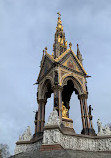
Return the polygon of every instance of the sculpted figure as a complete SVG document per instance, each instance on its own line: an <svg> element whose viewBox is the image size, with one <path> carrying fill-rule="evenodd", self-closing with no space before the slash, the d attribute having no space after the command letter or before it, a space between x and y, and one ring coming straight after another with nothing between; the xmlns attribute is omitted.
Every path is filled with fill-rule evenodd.
<svg viewBox="0 0 111 158"><path fill-rule="evenodd" d="M62 102L62 117L64 117L68 118L68 109L64 106L64 102Z"/></svg>
<svg viewBox="0 0 111 158"><path fill-rule="evenodd" d="M22 139L22 136L19 136L19 141L23 140Z"/></svg>
<svg viewBox="0 0 111 158"><path fill-rule="evenodd" d="M98 129L98 133L101 132L102 132L102 124L99 118L97 121Z"/></svg>
<svg viewBox="0 0 111 158"><path fill-rule="evenodd" d="M92 113L93 107L92 109L91 105L89 105L89 119L92 120Z"/></svg>
<svg viewBox="0 0 111 158"><path fill-rule="evenodd" d="M58 114L58 112L54 109L55 110L51 113L50 114L48 120L47 125L60 125L60 120Z"/></svg>
<svg viewBox="0 0 111 158"><path fill-rule="evenodd" d="M96 134L100 136L105 135L111 135L111 131L108 125L106 125L103 127L102 128L102 124L100 120L98 119L97 123L98 127L98 134Z"/></svg>
<svg viewBox="0 0 111 158"><path fill-rule="evenodd" d="M27 128L21 136L19 136L19 141L29 141L30 140L32 136L31 131L29 125Z"/></svg>

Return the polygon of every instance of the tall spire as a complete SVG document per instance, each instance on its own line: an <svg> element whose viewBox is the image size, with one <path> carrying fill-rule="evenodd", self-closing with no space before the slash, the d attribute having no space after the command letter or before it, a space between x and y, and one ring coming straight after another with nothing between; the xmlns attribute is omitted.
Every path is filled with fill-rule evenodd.
<svg viewBox="0 0 111 158"><path fill-rule="evenodd" d="M58 14L58 18L56 30L61 31L63 31L63 28L61 20L61 16L60 12L56 13Z"/></svg>
<svg viewBox="0 0 111 158"><path fill-rule="evenodd" d="M64 51L65 53L65 51L67 48L67 41L65 41L65 33L63 32L63 28L61 20L61 15L58 11L57 15L58 13L58 18L56 30L54 44L53 44L54 58L58 58Z"/></svg>
<svg viewBox="0 0 111 158"><path fill-rule="evenodd" d="M82 60L82 54L81 54L79 49L79 45L77 43L77 57L79 60L82 65L83 58Z"/></svg>

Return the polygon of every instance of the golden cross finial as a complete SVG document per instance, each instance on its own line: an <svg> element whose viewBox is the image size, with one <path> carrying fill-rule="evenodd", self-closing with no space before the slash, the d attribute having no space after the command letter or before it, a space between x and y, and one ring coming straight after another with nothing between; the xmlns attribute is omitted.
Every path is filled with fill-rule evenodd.
<svg viewBox="0 0 111 158"><path fill-rule="evenodd" d="M59 11L57 14L58 14L58 17L62 16L61 15Z"/></svg>
<svg viewBox="0 0 111 158"><path fill-rule="evenodd" d="M71 41L69 44L70 50L72 46L72 45Z"/></svg>

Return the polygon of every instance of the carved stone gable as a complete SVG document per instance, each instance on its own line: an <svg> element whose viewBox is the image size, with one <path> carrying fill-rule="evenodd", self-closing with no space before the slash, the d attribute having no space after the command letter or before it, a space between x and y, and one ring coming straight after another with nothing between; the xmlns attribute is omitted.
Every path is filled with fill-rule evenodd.
<svg viewBox="0 0 111 158"><path fill-rule="evenodd" d="M51 67L52 66L52 62L46 57L42 66L40 72L38 79L39 81L46 73L47 75L47 73Z"/></svg>
<svg viewBox="0 0 111 158"><path fill-rule="evenodd" d="M64 66L74 70L78 72L82 72L82 70L80 69L78 64L72 55L70 55L66 58L68 59L64 59L66 60L61 64Z"/></svg>
<svg viewBox="0 0 111 158"><path fill-rule="evenodd" d="M61 77L67 73L66 71L61 70Z"/></svg>
<svg viewBox="0 0 111 158"><path fill-rule="evenodd" d="M80 77L78 77L78 78L81 83L82 85L83 83L83 79Z"/></svg>

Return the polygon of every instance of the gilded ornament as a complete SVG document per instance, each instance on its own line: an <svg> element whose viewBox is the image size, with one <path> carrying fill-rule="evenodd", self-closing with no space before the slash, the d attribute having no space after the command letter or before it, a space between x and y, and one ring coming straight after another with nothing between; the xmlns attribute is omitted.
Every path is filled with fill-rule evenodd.
<svg viewBox="0 0 111 158"><path fill-rule="evenodd" d="M67 40L65 43L65 47L67 47Z"/></svg>
<svg viewBox="0 0 111 158"><path fill-rule="evenodd" d="M45 51L47 51L47 47L45 47Z"/></svg>
<svg viewBox="0 0 111 158"><path fill-rule="evenodd" d="M70 50L72 46L72 45L71 41L69 44Z"/></svg>
<svg viewBox="0 0 111 158"><path fill-rule="evenodd" d="M64 106L64 102L62 102L62 117L64 117L68 118L68 109Z"/></svg>
<svg viewBox="0 0 111 158"><path fill-rule="evenodd" d="M58 14L58 17L62 16L61 15L59 11L57 14Z"/></svg>

